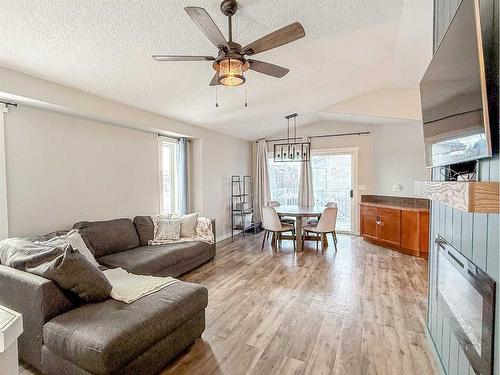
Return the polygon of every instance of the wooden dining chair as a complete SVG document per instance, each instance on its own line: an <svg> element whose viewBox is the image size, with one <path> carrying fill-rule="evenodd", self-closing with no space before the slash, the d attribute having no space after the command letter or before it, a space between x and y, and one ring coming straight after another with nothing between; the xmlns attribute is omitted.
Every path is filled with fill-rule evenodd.
<svg viewBox="0 0 500 375"><path fill-rule="evenodd" d="M303 231L302 235L303 243L307 239L307 235L310 233L316 234L316 251L318 248L318 243L320 239L319 237L321 236L322 250L323 254L326 246L326 238L327 234L331 234L334 242L335 251L337 251L337 243L335 237L335 230L338 207L326 207L323 212L317 224L318 225L311 224L307 224L303 227Z"/></svg>
<svg viewBox="0 0 500 375"><path fill-rule="evenodd" d="M278 241L278 237L283 233L287 232L291 232L293 237L293 242L294 252L296 249L296 245L295 243L296 239L295 234L296 236L294 225L289 224L281 222L279 217L276 211L273 207L265 206L262 209L262 225L265 231L263 238L261 249L263 249L267 237L269 233L273 233L272 240L272 246L273 252L276 252L278 247L277 245Z"/></svg>

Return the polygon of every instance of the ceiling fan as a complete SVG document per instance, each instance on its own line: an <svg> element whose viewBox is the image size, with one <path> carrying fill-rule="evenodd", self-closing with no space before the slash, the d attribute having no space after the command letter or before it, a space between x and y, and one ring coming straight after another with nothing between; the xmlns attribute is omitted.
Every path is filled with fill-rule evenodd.
<svg viewBox="0 0 500 375"><path fill-rule="evenodd" d="M153 59L160 61L213 61L212 67L216 72L209 85L214 86L220 84L226 86L238 86L245 82L244 72L249 69L274 77L281 78L288 73L289 69L273 64L246 58L291 42L301 38L305 36L305 32L301 24L296 22L275 31L243 47L232 40L232 17L238 9L237 0L223 0L220 6L222 13L228 17L228 25L229 41L227 41L222 33L205 9L200 7L186 7L185 10L191 18L205 35L218 49L217 57L210 56L168 55L152 55Z"/></svg>

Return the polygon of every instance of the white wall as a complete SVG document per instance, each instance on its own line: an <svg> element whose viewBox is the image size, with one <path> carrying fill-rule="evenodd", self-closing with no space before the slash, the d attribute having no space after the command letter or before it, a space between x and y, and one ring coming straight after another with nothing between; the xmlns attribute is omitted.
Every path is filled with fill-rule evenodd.
<svg viewBox="0 0 500 375"><path fill-rule="evenodd" d="M422 124L405 124L401 125L393 124L389 125L374 125L374 145L373 154L374 176L373 193L381 195L414 196L414 182L418 180L429 180L430 174L429 170L425 166L425 160ZM391 187L395 184L401 184L403 188L401 192L393 192Z"/></svg>
<svg viewBox="0 0 500 375"><path fill-rule="evenodd" d="M45 182L37 167L43 170L58 169L68 171L76 167L72 162L76 160L85 164L86 168L80 179L92 185L94 170L88 165L96 159L85 160L83 154L58 158L53 149L54 144L61 146L67 143L80 151L84 146L79 140L68 139L67 134L75 134L102 153L106 147L125 153L122 160L114 160L110 157L98 170L99 175L116 168L111 174L121 182L126 178L130 165L121 162L144 157L143 148L151 148L152 152L157 153L156 142L153 146L148 140L156 141L156 133L191 137L190 175L189 179L191 208L206 216L216 219L218 237L227 236L231 232L229 207L230 203L229 184L230 176L234 174L251 174L251 143L245 141L98 97L64 86L0 67L0 97L20 103L19 107L5 116L12 145L7 138L8 158L7 185L12 186L13 196L8 199L18 206L9 208L9 217L14 221L10 235L39 233L60 228L81 219L108 218L119 216L132 216L158 209L158 170L156 158L154 164L156 180L148 186L132 186L134 194L141 195L124 201L122 192L104 207L92 202L73 213L67 214L72 209L68 197L74 187L67 182L64 188L55 187L65 195L55 203L62 207L53 213L53 217L45 219L46 213L36 209L43 197L50 194L49 186L57 186L58 181ZM20 140L31 133L38 135L37 144L33 144L39 161L24 157L20 148L27 145ZM109 194L115 186L110 180L98 182L100 187L91 190L92 194ZM39 190L28 174L32 175L44 188ZM151 157L148 153L146 170L151 168ZM128 146L123 149L115 144L122 141ZM29 192L23 204L21 195ZM67 171L66 179L74 176ZM52 115L59 119L52 123ZM64 149L68 154L72 149L68 147ZM44 158L50 161L44 166ZM128 204L123 207L115 207L120 204ZM130 153L135 148L137 155ZM147 191L148 197L141 197ZM27 209L31 216L25 215ZM36 208L29 208L32 203ZM130 152L125 155L126 148Z"/></svg>
<svg viewBox="0 0 500 375"><path fill-rule="evenodd" d="M158 156L157 135L149 133L107 125L66 115L25 106L21 106L5 115L5 130L8 204L9 210L9 231L11 236L24 236L72 227L75 222L83 220L103 220L122 217L132 218L136 215L157 213L159 209Z"/></svg>

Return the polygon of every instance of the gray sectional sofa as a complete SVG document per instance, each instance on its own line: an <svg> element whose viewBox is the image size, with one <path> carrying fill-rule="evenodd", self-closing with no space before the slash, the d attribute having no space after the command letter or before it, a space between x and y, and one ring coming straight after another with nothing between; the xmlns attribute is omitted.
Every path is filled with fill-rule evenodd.
<svg viewBox="0 0 500 375"><path fill-rule="evenodd" d="M0 303L23 314L24 331L19 340L19 354L21 359L48 375L57 374L156 374L170 361L200 337L205 327L205 311L208 301L208 289L199 285L180 281L129 304L110 299L95 303L85 303L60 289L53 281L12 268L0 265ZM160 276L178 276L212 259L216 252L216 245L199 242L189 242L156 246L147 246L148 240L153 238L153 224L149 216L137 216L133 222L129 219L120 219L100 222L82 222L75 224L87 245L98 261L105 268L121 267L133 273ZM215 238L215 221L212 225Z"/></svg>

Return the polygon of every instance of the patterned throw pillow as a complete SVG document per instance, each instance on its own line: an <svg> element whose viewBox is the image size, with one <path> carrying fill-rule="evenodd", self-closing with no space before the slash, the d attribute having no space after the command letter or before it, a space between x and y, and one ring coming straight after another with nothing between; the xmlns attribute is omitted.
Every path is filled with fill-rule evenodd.
<svg viewBox="0 0 500 375"><path fill-rule="evenodd" d="M172 214L172 219L179 220L181 221L181 237L194 237L196 234L196 230L199 213L197 211L196 213L188 214L180 215L182 214Z"/></svg>
<svg viewBox="0 0 500 375"><path fill-rule="evenodd" d="M155 239L162 240L178 240L181 235L181 221L177 220L160 220L158 223L158 228L157 235Z"/></svg>

